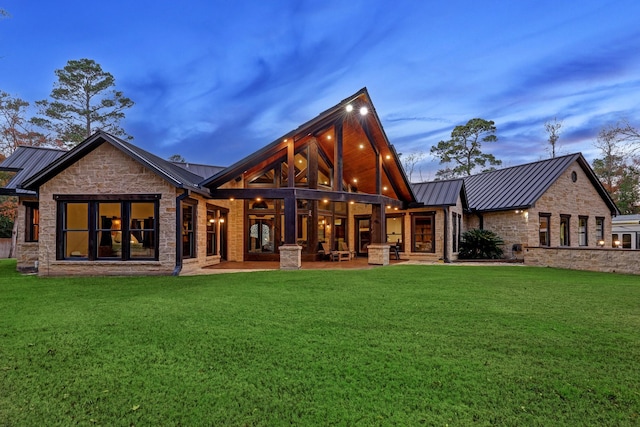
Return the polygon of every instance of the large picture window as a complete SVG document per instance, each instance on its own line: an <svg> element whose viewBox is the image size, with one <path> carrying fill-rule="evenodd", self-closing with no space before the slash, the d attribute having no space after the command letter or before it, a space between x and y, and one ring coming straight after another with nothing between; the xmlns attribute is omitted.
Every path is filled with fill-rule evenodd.
<svg viewBox="0 0 640 427"><path fill-rule="evenodd" d="M39 239L39 208L37 202L25 202L25 227L26 225L25 234L25 242L37 242Z"/></svg>
<svg viewBox="0 0 640 427"><path fill-rule="evenodd" d="M150 195L148 196L120 196L129 200L118 200L118 196L109 196L107 200L85 200L89 197L75 196L56 196L58 203L57 251L56 255L57 259L83 260L117 260L124 261L134 259L158 260L157 238L158 196Z"/></svg>
<svg viewBox="0 0 640 427"><path fill-rule="evenodd" d="M428 214L414 215L412 219L412 252L422 252L435 253L435 213Z"/></svg>
<svg viewBox="0 0 640 427"><path fill-rule="evenodd" d="M207 233L206 246L206 256L212 256L216 254L216 224L217 220L216 216L216 210L212 206L208 205L207 206L206 233Z"/></svg>

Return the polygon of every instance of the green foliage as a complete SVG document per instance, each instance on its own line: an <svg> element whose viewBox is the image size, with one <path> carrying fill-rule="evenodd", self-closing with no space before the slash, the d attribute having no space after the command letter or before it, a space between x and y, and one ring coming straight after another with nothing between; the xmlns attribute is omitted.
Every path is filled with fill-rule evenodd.
<svg viewBox="0 0 640 427"><path fill-rule="evenodd" d="M249 426L302 425L505 426L638 425L640 400L638 388L640 277L525 267L471 267L455 265L401 266L355 271L312 271L243 273L189 277L143 277L41 278L15 274L15 262L0 261L0 385L0 425L214 425Z"/></svg>
<svg viewBox="0 0 640 427"><path fill-rule="evenodd" d="M494 122L478 118L470 119L465 125L456 126L451 133L451 139L447 141L440 141L437 146L433 146L430 151L433 156L440 159L440 164L454 163L454 167L447 167L438 171L435 175L440 179L447 179L471 175L476 168L483 168L482 172L496 169L492 167L503 164L491 154L482 153L482 143L497 142L496 129Z"/></svg>
<svg viewBox="0 0 640 427"><path fill-rule="evenodd" d="M502 257L503 251L501 247L505 242L493 232L489 230L479 229L472 229L462 234L459 254L459 258L464 259L498 259Z"/></svg>
<svg viewBox="0 0 640 427"><path fill-rule="evenodd" d="M115 80L111 74L102 70L101 66L91 59L81 59L79 60L70 60L64 68L55 71L58 80L55 84L50 96L52 101L44 100L35 102L40 108L41 117L33 119L34 124L53 131L58 135L58 139L71 146L77 144L92 134L98 128L127 139L133 139L119 125L120 120L125 117L124 110L133 106L133 101L123 95L121 91L114 90Z"/></svg>
<svg viewBox="0 0 640 427"><path fill-rule="evenodd" d="M7 156L11 155L18 147L23 145L32 146L39 146L48 145L49 142L45 135L34 130L32 123L28 120L27 115L29 104L28 102L2 91L0 91L0 154Z"/></svg>
<svg viewBox="0 0 640 427"><path fill-rule="evenodd" d="M182 156L179 154L174 154L168 157L169 162L170 161L173 162L186 163L186 159Z"/></svg>
<svg viewBox="0 0 640 427"><path fill-rule="evenodd" d="M1 215L0 216L0 238L11 238L12 236L12 232L14 223L13 219L7 216Z"/></svg>

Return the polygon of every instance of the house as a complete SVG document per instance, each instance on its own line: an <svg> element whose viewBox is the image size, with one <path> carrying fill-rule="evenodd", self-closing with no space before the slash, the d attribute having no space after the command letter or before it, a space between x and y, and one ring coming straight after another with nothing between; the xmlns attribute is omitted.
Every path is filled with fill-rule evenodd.
<svg viewBox="0 0 640 427"><path fill-rule="evenodd" d="M612 244L614 248L633 249L640 249L640 214L631 214L627 215L619 215L612 220Z"/></svg>
<svg viewBox="0 0 640 427"><path fill-rule="evenodd" d="M20 196L18 269L37 269L40 275L95 274L180 274L225 261L279 260L281 269L300 269L301 262L322 259L326 248L365 255L371 264L388 264L390 245L397 249L401 259L456 261L462 232L475 227L495 230L514 250L535 246L595 246L611 229L611 217L618 211L580 153L455 180L410 184L394 147L390 144L366 89L361 90L228 168L169 162L104 132L99 131L68 152L19 167L15 164L17 152L0 166L20 171L4 191ZM29 226L40 230L36 242L28 242Z"/></svg>

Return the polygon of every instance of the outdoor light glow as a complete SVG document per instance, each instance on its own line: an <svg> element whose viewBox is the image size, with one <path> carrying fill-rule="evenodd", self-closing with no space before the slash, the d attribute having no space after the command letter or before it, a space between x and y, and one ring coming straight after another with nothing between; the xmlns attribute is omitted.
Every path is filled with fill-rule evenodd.
<svg viewBox="0 0 640 427"><path fill-rule="evenodd" d="M327 139L330 140L332 139L332 136L331 135L327 135Z"/></svg>
<svg viewBox="0 0 640 427"><path fill-rule="evenodd" d="M211 223L214 223L215 221L215 219L209 219L210 224Z"/></svg>
<svg viewBox="0 0 640 427"><path fill-rule="evenodd" d="M360 110L359 109L361 115L363 116L368 114L368 109L365 107L361 107Z"/></svg>
<svg viewBox="0 0 640 427"><path fill-rule="evenodd" d="M329 202L328 199L324 199L323 201L324 203L328 203Z"/></svg>
<svg viewBox="0 0 640 427"><path fill-rule="evenodd" d="M225 221L222 217L219 221L220 223L224 223Z"/></svg>
<svg viewBox="0 0 640 427"><path fill-rule="evenodd" d="M362 149L364 149L364 144L359 144L359 148Z"/></svg>
<svg viewBox="0 0 640 427"><path fill-rule="evenodd" d="M385 185L383 188L383 191L387 191L388 189L387 185L386 187Z"/></svg>
<svg viewBox="0 0 640 427"><path fill-rule="evenodd" d="M391 159L391 155L387 154L386 157L387 160Z"/></svg>
<svg viewBox="0 0 640 427"><path fill-rule="evenodd" d="M349 112L353 111L353 106L350 104L349 103L346 107L346 111Z"/></svg>
<svg viewBox="0 0 640 427"><path fill-rule="evenodd" d="M355 183L357 183L357 178L354 178L353 181Z"/></svg>
<svg viewBox="0 0 640 427"><path fill-rule="evenodd" d="M233 202L235 200L232 196L229 200Z"/></svg>
<svg viewBox="0 0 640 427"><path fill-rule="evenodd" d="M257 199L256 197L256 201L258 201L258 202L262 200L259 196Z"/></svg>
<svg viewBox="0 0 640 427"><path fill-rule="evenodd" d="M350 205L351 203L352 205L356 203L354 201L350 201Z"/></svg>

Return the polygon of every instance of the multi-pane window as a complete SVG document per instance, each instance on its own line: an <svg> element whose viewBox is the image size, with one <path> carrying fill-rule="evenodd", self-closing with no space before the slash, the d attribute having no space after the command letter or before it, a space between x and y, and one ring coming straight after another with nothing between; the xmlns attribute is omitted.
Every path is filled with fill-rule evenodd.
<svg viewBox="0 0 640 427"><path fill-rule="evenodd" d="M39 208L37 202L25 202L25 223L26 227L25 232L25 242L37 242L39 239Z"/></svg>
<svg viewBox="0 0 640 427"><path fill-rule="evenodd" d="M541 213L539 216L539 246L550 246L550 214Z"/></svg>
<svg viewBox="0 0 640 427"><path fill-rule="evenodd" d="M69 201L58 197L57 259L114 260L148 259L156 261L158 256L157 237L157 215L158 205L156 200L143 200L147 198L155 199L154 196L139 196L142 200L117 200L116 196L108 200L77 200L73 196Z"/></svg>
<svg viewBox="0 0 640 427"><path fill-rule="evenodd" d="M457 252L458 225L457 222L457 215L456 213L452 213L452 250L454 253Z"/></svg>
<svg viewBox="0 0 640 427"><path fill-rule="evenodd" d="M196 248L195 243L195 230L196 210L196 206L192 204L183 203L182 208L182 258L192 258L196 256L195 252Z"/></svg>
<svg viewBox="0 0 640 427"><path fill-rule="evenodd" d="M596 217L596 240L598 245L600 246L604 246L605 241L604 240L604 218L602 217Z"/></svg>
<svg viewBox="0 0 640 427"><path fill-rule="evenodd" d="M417 215L413 216L412 227L412 252L435 252L435 214L433 213L428 215Z"/></svg>
<svg viewBox="0 0 640 427"><path fill-rule="evenodd" d="M570 215L560 215L560 246L570 246Z"/></svg>
<svg viewBox="0 0 640 427"><path fill-rule="evenodd" d="M578 225L579 245L582 246L587 246L588 244L588 230L587 226L588 222L588 217L584 216L580 216L578 221Z"/></svg>
<svg viewBox="0 0 640 427"><path fill-rule="evenodd" d="M630 234L624 233L626 234L622 234L622 248L631 249L632 247L632 243L631 234Z"/></svg>

